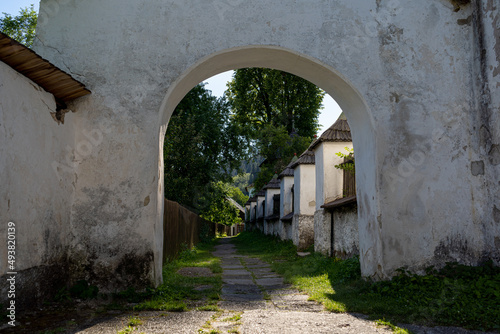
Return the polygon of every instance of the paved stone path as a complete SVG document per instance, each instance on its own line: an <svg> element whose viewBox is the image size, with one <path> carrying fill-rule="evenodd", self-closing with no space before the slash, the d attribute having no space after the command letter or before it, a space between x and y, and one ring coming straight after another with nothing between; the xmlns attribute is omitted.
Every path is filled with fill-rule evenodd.
<svg viewBox="0 0 500 334"><path fill-rule="evenodd" d="M375 324L359 316L326 312L321 305L313 301L309 301L307 296L283 282L283 278L271 270L271 266L259 259L237 254L235 246L231 242L231 238L223 238L212 254L221 258L223 272L222 276L223 284L221 300L218 307L224 310L223 314L214 316L207 327L207 333L211 330L216 330L227 333L229 331L248 334L261 333L390 333L393 331L383 328L377 328Z"/></svg>

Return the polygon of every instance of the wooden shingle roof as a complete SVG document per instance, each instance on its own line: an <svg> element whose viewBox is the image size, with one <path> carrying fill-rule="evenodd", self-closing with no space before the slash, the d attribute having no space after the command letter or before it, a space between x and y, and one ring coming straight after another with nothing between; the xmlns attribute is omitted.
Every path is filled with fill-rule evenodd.
<svg viewBox="0 0 500 334"><path fill-rule="evenodd" d="M285 169L279 174L278 178L281 179L284 177L289 176L294 176L294 171L291 167L298 159L296 155L295 155Z"/></svg>
<svg viewBox="0 0 500 334"><path fill-rule="evenodd" d="M291 167L293 169L294 169L298 166L304 164L315 164L315 156L314 152L310 149L309 149L304 152L301 155L298 159L298 160L293 163Z"/></svg>
<svg viewBox="0 0 500 334"><path fill-rule="evenodd" d="M40 56L30 49L6 35L0 32L0 60L15 70L31 80L48 92L55 96L58 108L66 108L65 103L77 98L92 93L82 83L76 80L71 76Z"/></svg>
<svg viewBox="0 0 500 334"><path fill-rule="evenodd" d="M280 185L281 181L278 178L276 174L267 185L265 185L263 189L280 189Z"/></svg>
<svg viewBox="0 0 500 334"><path fill-rule="evenodd" d="M342 113L334 124L329 128L317 139L312 143L309 149L312 150L322 142L352 142L352 138L349 125L346 118L344 114Z"/></svg>

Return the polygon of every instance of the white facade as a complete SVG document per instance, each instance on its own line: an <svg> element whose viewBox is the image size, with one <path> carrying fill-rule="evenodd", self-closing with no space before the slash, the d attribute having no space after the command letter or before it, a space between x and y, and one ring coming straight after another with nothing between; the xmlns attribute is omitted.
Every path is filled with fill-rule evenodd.
<svg viewBox="0 0 500 334"><path fill-rule="evenodd" d="M265 206L266 210L265 217L267 217L273 215L274 203L274 195L280 195L280 189L278 189L268 188L267 190L266 188ZM281 196L280 198L280 203L281 201Z"/></svg>
<svg viewBox="0 0 500 334"><path fill-rule="evenodd" d="M281 178L280 189L280 218L285 216L288 214L293 212L293 200L294 196L293 195L292 188L294 184L294 176L285 176Z"/></svg>
<svg viewBox="0 0 500 334"><path fill-rule="evenodd" d="M0 61L0 232L0 277L4 277L0 280L0 304L7 297L8 285L4 275L13 271L17 272L16 279L17 294L16 305L32 306L38 301L52 297L68 280L69 274L66 269L67 248L73 236L71 221L71 208L76 181L76 166L78 162L66 147L74 143L75 122L73 113L66 114L65 124L58 125L49 113L57 111L54 96L4 63ZM15 252L15 270L9 269L7 241L15 237Z"/></svg>
<svg viewBox="0 0 500 334"><path fill-rule="evenodd" d="M326 203L330 202L343 197L343 170L335 168L335 165L343 164L343 158L339 157L335 154L339 152L346 154L345 146L352 150L353 147L352 142L322 142L314 149L315 157L316 179L316 195L315 193L316 204L315 211L321 210L321 206Z"/></svg>
<svg viewBox="0 0 500 334"><path fill-rule="evenodd" d="M292 223L293 244L297 246L299 250L307 248L314 243L314 223L315 201L315 188L316 184L315 171L315 165L311 164L300 164L294 168L294 215Z"/></svg>
<svg viewBox="0 0 500 334"><path fill-rule="evenodd" d="M315 251L327 255L331 255L333 251L332 249L331 213L320 207L324 204L343 197L343 170L334 167L342 163L344 160L335 154L339 152L346 154L346 147L352 149L353 145L349 142L329 142L325 141L318 144L314 149L315 155L316 179L316 206L314 216L314 247Z"/></svg>
<svg viewBox="0 0 500 334"><path fill-rule="evenodd" d="M265 195L261 196L257 196L257 203L256 201L257 209L257 219L261 219L265 217L265 199L266 199Z"/></svg>
<svg viewBox="0 0 500 334"><path fill-rule="evenodd" d="M311 164L302 164L297 166L294 170L294 215L314 215L316 204L316 172L315 165Z"/></svg>
<svg viewBox="0 0 500 334"><path fill-rule="evenodd" d="M256 220L257 219L257 215L256 206L257 205L256 201L252 201L250 204L250 221L252 222Z"/></svg>

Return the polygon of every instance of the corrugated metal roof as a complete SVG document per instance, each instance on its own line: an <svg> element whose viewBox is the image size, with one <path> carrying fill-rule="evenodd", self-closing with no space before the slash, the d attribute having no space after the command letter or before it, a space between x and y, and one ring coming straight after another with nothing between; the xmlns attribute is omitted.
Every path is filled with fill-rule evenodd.
<svg viewBox="0 0 500 334"><path fill-rule="evenodd" d="M309 149L313 149L317 146L322 142L352 142L352 138L349 125L346 118L344 114L342 113L334 124L328 129L317 139L313 143Z"/></svg>
<svg viewBox="0 0 500 334"><path fill-rule="evenodd" d="M307 150L301 154L297 161L292 164L291 168L295 169L298 165L307 164L315 164L315 156L314 152L309 149Z"/></svg>
<svg viewBox="0 0 500 334"><path fill-rule="evenodd" d="M30 79L48 92L54 95L59 108L66 108L65 103L79 97L87 95L91 93L83 84L76 80L68 74L41 57L32 50L4 34L0 32L0 60L18 72Z"/></svg>

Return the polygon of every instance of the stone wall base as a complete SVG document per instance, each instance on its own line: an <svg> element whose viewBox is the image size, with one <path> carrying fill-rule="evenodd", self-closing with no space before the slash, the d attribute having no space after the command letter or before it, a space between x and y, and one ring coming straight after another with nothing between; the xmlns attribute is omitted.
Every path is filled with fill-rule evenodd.
<svg viewBox="0 0 500 334"><path fill-rule="evenodd" d="M294 215L292 222L293 243L296 245L299 251L306 249L314 243L314 216L310 215Z"/></svg>
<svg viewBox="0 0 500 334"><path fill-rule="evenodd" d="M328 256L332 255L331 244L331 224L331 212L322 209L315 211L314 218L314 251L322 254Z"/></svg>

